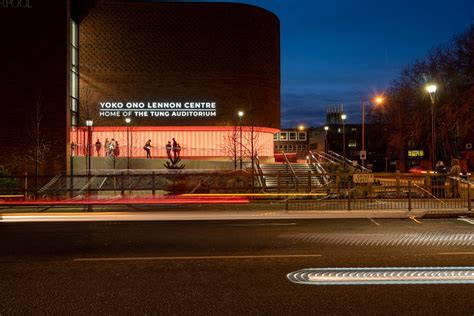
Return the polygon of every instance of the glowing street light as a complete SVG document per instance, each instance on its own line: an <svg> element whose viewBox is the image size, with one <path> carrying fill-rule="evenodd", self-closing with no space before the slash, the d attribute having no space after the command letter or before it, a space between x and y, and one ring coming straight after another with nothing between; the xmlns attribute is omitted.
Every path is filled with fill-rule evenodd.
<svg viewBox="0 0 474 316"><path fill-rule="evenodd" d="M434 114L435 98L437 89L437 85L435 84L429 84L425 87L430 96L431 102L431 127L432 131L431 138L431 156L432 170L434 170L436 161L436 148L435 119Z"/></svg>
<svg viewBox="0 0 474 316"><path fill-rule="evenodd" d="M85 121L87 128L88 133L87 140L87 169L88 185L89 189L88 191L88 195L90 195L90 186L91 168L91 145L92 133L91 129L93 125L93 120L89 120L91 119Z"/></svg>
<svg viewBox="0 0 474 316"><path fill-rule="evenodd" d="M130 165L130 157L131 153L130 138L130 127L131 119L132 118L128 117L126 119L125 117L125 122L127 125L127 170L129 173Z"/></svg>
<svg viewBox="0 0 474 316"><path fill-rule="evenodd" d="M328 134L329 126L325 126L324 129L326 134L326 138L325 140L326 142L325 151L327 154L329 150L328 145L329 145L328 140Z"/></svg>
<svg viewBox="0 0 474 316"><path fill-rule="evenodd" d="M342 123L343 127L343 159L344 157L343 165L345 168L346 158L346 154L345 137L345 120L347 119L347 115L345 114L341 114Z"/></svg>
<svg viewBox="0 0 474 316"><path fill-rule="evenodd" d="M243 137L242 136L242 117L244 116L244 112L242 111L238 111L239 120L240 126L240 169L243 169L243 152L242 145L243 147L242 141Z"/></svg>
<svg viewBox="0 0 474 316"><path fill-rule="evenodd" d="M362 128L361 157L361 163L364 168L364 166L366 157L365 146L365 101L366 100L362 99ZM381 105L384 101L384 97L382 96L377 96L372 99L372 101L377 105Z"/></svg>

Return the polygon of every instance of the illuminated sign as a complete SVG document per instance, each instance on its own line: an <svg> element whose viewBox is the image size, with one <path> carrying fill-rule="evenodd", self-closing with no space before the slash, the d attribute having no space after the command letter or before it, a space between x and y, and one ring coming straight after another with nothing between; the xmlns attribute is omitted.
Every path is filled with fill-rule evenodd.
<svg viewBox="0 0 474 316"><path fill-rule="evenodd" d="M424 155L424 151L422 150L409 150L408 152L408 156L411 157L423 157Z"/></svg>
<svg viewBox="0 0 474 316"><path fill-rule="evenodd" d="M167 118L194 117L216 117L216 102L100 102L99 116L104 118L111 117L143 117L154 118L163 117Z"/></svg>
<svg viewBox="0 0 474 316"><path fill-rule="evenodd" d="M31 9L32 7L30 0L0 0L0 8L4 8L23 9Z"/></svg>

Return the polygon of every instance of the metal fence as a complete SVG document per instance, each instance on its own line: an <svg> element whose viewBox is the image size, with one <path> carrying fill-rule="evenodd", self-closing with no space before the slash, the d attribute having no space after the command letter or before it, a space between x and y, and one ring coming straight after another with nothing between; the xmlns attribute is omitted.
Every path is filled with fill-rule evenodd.
<svg viewBox="0 0 474 316"><path fill-rule="evenodd" d="M199 193L263 193L258 199L279 199L285 202L287 210L381 210L385 209L402 210L432 209L441 210L459 210L472 211L472 200L474 196L474 183L469 179L450 178L433 175L419 175L395 173L361 174L334 173L318 174L309 172L292 175L280 173L265 175L266 181L257 181L260 175L253 175L247 171L200 171L183 170L179 171L157 170L152 172L131 170L101 170L85 174L46 176L37 177L30 175L0 176L0 199L30 200L35 199L72 199L86 197L141 195ZM271 183L270 177L275 177ZM264 195L270 192L274 195Z"/></svg>

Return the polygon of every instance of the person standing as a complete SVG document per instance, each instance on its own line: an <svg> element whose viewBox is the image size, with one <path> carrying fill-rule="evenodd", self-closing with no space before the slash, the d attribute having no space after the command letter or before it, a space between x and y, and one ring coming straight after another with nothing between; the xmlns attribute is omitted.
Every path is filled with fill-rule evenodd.
<svg viewBox="0 0 474 316"><path fill-rule="evenodd" d="M98 138L95 144L95 147L98 158L100 156L100 152L102 145L99 139Z"/></svg>
<svg viewBox="0 0 474 316"><path fill-rule="evenodd" d="M115 157L115 151L116 143L114 138L112 138L109 144L108 151L108 156L111 157Z"/></svg>
<svg viewBox="0 0 474 316"><path fill-rule="evenodd" d="M172 138L172 147L174 159L178 158L177 157L177 148L178 144L176 140L174 139L176 138Z"/></svg>
<svg viewBox="0 0 474 316"><path fill-rule="evenodd" d="M144 147L143 147L146 152L147 156L146 157L147 159L151 159L152 158L151 155L151 139L150 139L145 143Z"/></svg>
<svg viewBox="0 0 474 316"><path fill-rule="evenodd" d="M176 148L176 157L179 158L180 158L181 145L180 147L179 143L177 143Z"/></svg>
<svg viewBox="0 0 474 316"><path fill-rule="evenodd" d="M450 175L451 189L453 199L454 198L458 198L460 197L459 188L459 183L458 179L461 173L462 173L461 168L459 165L459 160L457 159L452 159Z"/></svg>
<svg viewBox="0 0 474 316"><path fill-rule="evenodd" d="M114 154L114 156L117 157L120 155L120 150L119 143L117 140L115 143Z"/></svg>
<svg viewBox="0 0 474 316"><path fill-rule="evenodd" d="M172 159L171 154L172 146L170 141L168 141L168 143L166 145L166 150L168 159Z"/></svg>
<svg viewBox="0 0 474 316"><path fill-rule="evenodd" d="M106 157L108 157L109 153L109 150L110 142L108 138L106 138L104 146L104 152Z"/></svg>

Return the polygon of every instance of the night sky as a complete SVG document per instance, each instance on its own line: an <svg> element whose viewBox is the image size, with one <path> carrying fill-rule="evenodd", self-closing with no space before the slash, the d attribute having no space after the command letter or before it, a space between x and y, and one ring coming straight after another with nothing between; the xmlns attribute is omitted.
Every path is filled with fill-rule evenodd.
<svg viewBox="0 0 474 316"><path fill-rule="evenodd" d="M302 123L306 126L316 126L324 124L326 107L330 105L343 104L350 123L361 123L361 100L387 88L392 80L396 79L404 66L425 56L430 49L450 41L457 34L466 30L474 20L474 0L415 0L375 1L337 0L333 1L321 0L254 0L232 1L221 0L218 2L239 2L251 4L268 9L279 17L281 24L281 71L282 127L294 127Z"/></svg>

